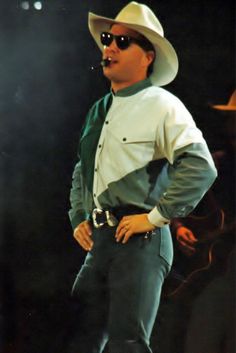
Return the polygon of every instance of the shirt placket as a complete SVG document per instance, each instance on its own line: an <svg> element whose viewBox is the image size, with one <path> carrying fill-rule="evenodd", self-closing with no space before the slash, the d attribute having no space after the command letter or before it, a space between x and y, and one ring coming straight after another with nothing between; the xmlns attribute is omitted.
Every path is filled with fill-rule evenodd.
<svg viewBox="0 0 236 353"><path fill-rule="evenodd" d="M98 199L99 194L100 196L100 191L99 184L100 186L99 177L99 160L104 147L105 140L107 137L108 129L108 125L112 118L112 112L114 107L114 103L108 113L105 120L101 133L98 143L95 158L94 176L93 189L93 196L94 202L96 206L97 207L101 209L102 207L99 202Z"/></svg>

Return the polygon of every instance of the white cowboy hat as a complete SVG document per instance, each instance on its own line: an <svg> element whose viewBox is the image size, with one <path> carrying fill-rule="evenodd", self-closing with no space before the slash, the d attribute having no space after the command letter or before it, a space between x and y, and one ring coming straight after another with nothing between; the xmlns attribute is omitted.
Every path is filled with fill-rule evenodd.
<svg viewBox="0 0 236 353"><path fill-rule="evenodd" d="M90 32L102 52L103 50L103 46L100 41L100 34L104 31L109 31L112 24L120 24L138 32L147 38L152 44L156 52L156 57L153 68L153 71L150 77L153 84L160 86L170 83L176 76L178 69L178 59L175 51L169 41L165 38L163 29L159 21L150 8L143 4L132 1L121 10L114 20L109 18L99 16L93 13L89 12L88 24Z"/></svg>
<svg viewBox="0 0 236 353"><path fill-rule="evenodd" d="M213 105L212 107L215 109L225 111L236 111L236 91L235 89L231 96L227 104L225 105Z"/></svg>

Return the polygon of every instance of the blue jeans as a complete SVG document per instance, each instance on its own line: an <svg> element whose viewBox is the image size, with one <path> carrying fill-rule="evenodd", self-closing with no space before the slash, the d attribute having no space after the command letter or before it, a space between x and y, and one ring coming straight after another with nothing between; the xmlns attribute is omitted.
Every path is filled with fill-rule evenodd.
<svg viewBox="0 0 236 353"><path fill-rule="evenodd" d="M132 236L126 244L117 243L114 236L115 228L105 226L101 228L93 230L94 247L87 255L84 263L73 285L72 294L78 303L76 320L77 332L71 348L71 353L101 353L108 342L109 353L152 353L149 344L149 340L158 309L163 281L169 272L173 258L173 250L171 236L168 226L156 229L147 239L143 233Z"/></svg>

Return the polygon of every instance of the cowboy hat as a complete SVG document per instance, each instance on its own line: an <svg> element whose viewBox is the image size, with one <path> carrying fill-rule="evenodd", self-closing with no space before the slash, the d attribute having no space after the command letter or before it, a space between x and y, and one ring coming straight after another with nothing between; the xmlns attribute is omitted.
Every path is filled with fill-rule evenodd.
<svg viewBox="0 0 236 353"><path fill-rule="evenodd" d="M228 111L236 111L236 91L235 89L231 96L227 104L225 105L214 105L212 106L214 109Z"/></svg>
<svg viewBox="0 0 236 353"><path fill-rule="evenodd" d="M153 67L153 71L150 77L153 84L160 86L170 83L176 76L178 69L178 59L175 51L169 41L165 38L163 29L159 21L150 8L143 4L132 1L121 10L114 20L112 19L96 15L96 14L89 12L88 24L90 32L102 52L103 50L103 46L100 42L100 36L101 32L110 30L111 25L115 24L119 24L138 32L148 39L152 44L156 52L156 58Z"/></svg>

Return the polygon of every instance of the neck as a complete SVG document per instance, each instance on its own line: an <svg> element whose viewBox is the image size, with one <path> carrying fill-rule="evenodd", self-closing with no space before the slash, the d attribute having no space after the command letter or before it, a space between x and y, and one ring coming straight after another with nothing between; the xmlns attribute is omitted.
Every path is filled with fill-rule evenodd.
<svg viewBox="0 0 236 353"><path fill-rule="evenodd" d="M146 79L146 76L135 80L134 80L126 82L117 82L111 81L111 87L114 93L116 93L118 91L131 86L135 84L136 83L137 83Z"/></svg>

